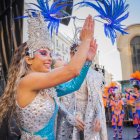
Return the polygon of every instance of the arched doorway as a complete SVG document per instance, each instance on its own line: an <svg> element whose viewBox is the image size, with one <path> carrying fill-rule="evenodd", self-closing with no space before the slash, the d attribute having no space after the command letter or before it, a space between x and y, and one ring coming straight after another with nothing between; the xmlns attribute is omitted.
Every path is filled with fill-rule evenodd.
<svg viewBox="0 0 140 140"><path fill-rule="evenodd" d="M130 43L132 54L132 58L133 72L137 71L135 70L140 70L140 36L136 36L133 38L132 39Z"/></svg>

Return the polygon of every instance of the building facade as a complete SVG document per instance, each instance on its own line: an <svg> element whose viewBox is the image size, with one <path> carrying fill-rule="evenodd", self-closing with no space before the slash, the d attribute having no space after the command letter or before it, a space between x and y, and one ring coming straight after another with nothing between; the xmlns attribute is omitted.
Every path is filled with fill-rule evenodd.
<svg viewBox="0 0 140 140"><path fill-rule="evenodd" d="M60 33L57 34L59 35L56 35L54 34L52 39L54 48L54 52L57 56L57 54L61 56L62 59L66 62L68 62L70 59L70 47L72 44L72 40L68 37L67 37Z"/></svg>
<svg viewBox="0 0 140 140"><path fill-rule="evenodd" d="M135 25L128 26L127 30L128 34L124 36L123 35L119 35L117 41L118 51L119 49L121 62L122 70L122 80L126 80L130 79L131 72L132 73L136 71L136 70L140 70L140 24L133 24Z"/></svg>

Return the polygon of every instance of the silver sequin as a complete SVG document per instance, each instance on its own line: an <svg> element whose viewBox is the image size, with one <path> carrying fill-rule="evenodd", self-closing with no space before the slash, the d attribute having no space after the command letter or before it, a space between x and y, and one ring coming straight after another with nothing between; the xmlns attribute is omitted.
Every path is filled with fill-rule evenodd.
<svg viewBox="0 0 140 140"><path fill-rule="evenodd" d="M26 133L26 132L21 130L22 135L21 138L21 139L26 140L40 140L39 137L40 136L33 136L32 133L36 132L42 129L50 119L51 118L53 113L55 109L55 103L54 103L48 99L49 98L45 95L47 94L51 91L53 91L49 94L53 94L50 96L53 96L55 91L55 90L51 89L53 90L48 89L50 90L44 90L40 91L33 101L30 104L23 108L19 107L18 103L17 105L16 112L17 112L18 118L21 128L31 133Z"/></svg>

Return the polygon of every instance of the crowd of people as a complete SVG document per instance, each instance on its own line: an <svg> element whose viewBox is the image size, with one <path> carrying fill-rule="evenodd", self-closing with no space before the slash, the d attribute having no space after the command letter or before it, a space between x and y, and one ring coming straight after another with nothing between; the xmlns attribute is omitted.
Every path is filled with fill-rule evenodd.
<svg viewBox="0 0 140 140"><path fill-rule="evenodd" d="M140 95L139 91L140 87L139 81L140 83L140 72L138 71L137 71L131 75L130 81L131 87L127 88L125 88L125 92L123 94L121 91L121 86L117 82L113 82L109 84L111 85L105 87L104 90L103 97L104 105L106 112L106 118L112 122L112 125L114 133L113 137L115 138L118 136L119 139L122 139L122 133L124 121L127 121L127 123L131 121L133 122L133 126L137 127L136 128L137 134L134 138L135 139L140 139L140 100Z"/></svg>

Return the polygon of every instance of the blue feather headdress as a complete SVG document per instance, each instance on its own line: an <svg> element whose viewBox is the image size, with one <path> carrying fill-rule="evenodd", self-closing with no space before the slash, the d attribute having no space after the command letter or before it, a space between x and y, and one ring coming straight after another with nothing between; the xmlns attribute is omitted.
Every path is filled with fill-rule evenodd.
<svg viewBox="0 0 140 140"><path fill-rule="evenodd" d="M74 5L67 3L72 1L70 0L57 0L51 4L50 5L49 0L37 0L37 3L39 4L29 3L30 4L36 6L40 12L44 17L45 21L48 22L48 28L51 35L51 37L54 30L57 34L58 32L58 30L61 20L67 18L71 18L75 19L75 18L79 19L79 18L75 16L71 16L65 11L63 9L68 6L75 7L75 6L79 6L79 8L87 6L92 8L98 12L100 14L96 16L95 16L95 20L100 21L96 18L99 18L103 20L105 22L101 22L104 24L104 31L106 36L111 39L113 45L117 36L117 31L121 33L122 34L127 34L126 30L125 32L125 27L120 23L123 21L128 17L129 13L127 12L126 12L128 8L128 4L125 3L125 0L83 0L77 3L73 6ZM36 16L36 9L27 9L33 14L31 15ZM27 16L23 16L22 18L29 17Z"/></svg>
<svg viewBox="0 0 140 140"><path fill-rule="evenodd" d="M83 0L83 1L78 3L73 6L75 6L79 5L79 7L82 7L87 6L92 8L96 10L96 11L100 14L94 17L98 17L106 21L104 24L104 31L106 36L111 39L112 43L113 45L117 36L116 33L118 31L123 34L127 34L127 32L125 30L124 25L121 24L121 22L127 18L129 14L128 12L126 13L125 13L128 8L129 5L125 3L125 0Z"/></svg>
<svg viewBox="0 0 140 140"><path fill-rule="evenodd" d="M35 17L37 16L36 11L38 11L44 16L44 20L48 23L48 28L50 32L51 36L52 36L53 31L55 31L57 35L58 31L59 25L62 19L67 18L69 18L69 14L65 11L63 9L68 6L72 6L73 5L69 3L67 4L66 5L66 0L58 0L52 3L52 6L49 2L49 0L37 0L37 3L39 4L31 3L27 3L34 6L38 8L39 9L27 9L27 11L31 11L29 12L33 14L31 15ZM18 17L15 19L22 18L27 18L30 16L20 16L22 17ZM63 18L60 16L64 16Z"/></svg>
<svg viewBox="0 0 140 140"><path fill-rule="evenodd" d="M136 85L140 87L140 71L137 71L131 74L130 82L132 85Z"/></svg>
<svg viewBox="0 0 140 140"><path fill-rule="evenodd" d="M60 12L64 13L63 14L63 16L68 16L68 13L64 11L63 12L63 8L69 5L70 7L70 4L65 4L65 0L58 0L55 2L53 2L53 4L49 6L49 1L47 0L43 1L45 0L37 0L38 4L38 5L33 3L29 3L39 8L40 11L44 17L45 21L49 22L48 23L48 28L52 36L52 34L53 30L55 30L57 34L58 32L58 30L60 22L63 19L59 17L62 15L61 14ZM28 9L33 11L35 10L33 9Z"/></svg>

